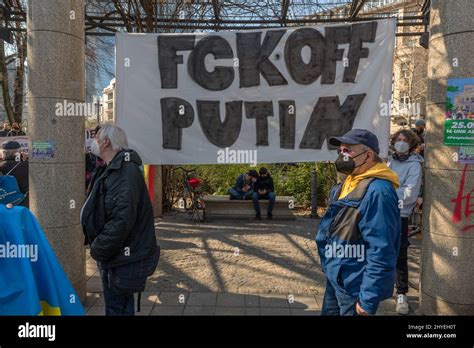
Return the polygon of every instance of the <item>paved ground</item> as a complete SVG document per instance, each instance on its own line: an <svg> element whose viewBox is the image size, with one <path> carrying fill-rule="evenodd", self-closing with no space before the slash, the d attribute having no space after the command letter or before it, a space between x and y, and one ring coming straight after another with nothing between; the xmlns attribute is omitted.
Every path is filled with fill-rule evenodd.
<svg viewBox="0 0 474 348"><path fill-rule="evenodd" d="M324 277L320 269L314 238L318 222L305 217L299 217L294 221L278 221L218 220L202 223L192 222L186 214L176 214L156 220L156 235L161 248L161 258L157 270L147 283L146 292L142 294L142 315L319 315L324 291ZM88 300L86 305L87 315L104 315L104 308L100 278L94 261L88 256L87 266L88 286ZM415 245L410 252L411 282L416 285L419 250ZM396 315L394 299L389 299L380 305L378 315ZM416 314L418 303L418 291L410 289L409 298L412 314Z"/></svg>

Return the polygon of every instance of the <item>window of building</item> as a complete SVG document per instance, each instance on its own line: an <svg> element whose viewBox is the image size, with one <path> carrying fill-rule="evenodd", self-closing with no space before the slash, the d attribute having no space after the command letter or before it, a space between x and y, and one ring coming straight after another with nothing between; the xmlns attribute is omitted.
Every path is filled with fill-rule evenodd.
<svg viewBox="0 0 474 348"><path fill-rule="evenodd" d="M408 64L406 63L402 63L401 70L401 77L405 79L409 78L410 74L410 70Z"/></svg>
<svg viewBox="0 0 474 348"><path fill-rule="evenodd" d="M400 101L402 105L401 106L402 108L407 107L410 101L409 93L407 92L402 91L401 93L400 91Z"/></svg>

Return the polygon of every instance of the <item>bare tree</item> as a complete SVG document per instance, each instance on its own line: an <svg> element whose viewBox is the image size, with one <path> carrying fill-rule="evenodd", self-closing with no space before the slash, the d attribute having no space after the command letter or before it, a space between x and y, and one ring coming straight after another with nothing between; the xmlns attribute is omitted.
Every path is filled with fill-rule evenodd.
<svg viewBox="0 0 474 348"><path fill-rule="evenodd" d="M2 100L8 119L10 123L16 122L20 123L22 120L24 94L25 64L27 47L26 32L20 31L24 25L20 20L13 23L13 43L10 45L0 38L0 73L2 93ZM5 0L4 8L12 11L17 12L26 17L24 1L10 0ZM12 84L9 68L14 67L14 80Z"/></svg>
<svg viewBox="0 0 474 348"><path fill-rule="evenodd" d="M394 55L394 65L398 72L398 77L395 82L395 86L398 93L394 94L399 96L394 98L396 102L395 109L399 111L400 116L404 116L407 120L408 127L412 125L413 119L419 117L425 113L424 111L427 85L427 79L426 75L427 67L427 50L417 45L414 41L405 46L397 48Z"/></svg>

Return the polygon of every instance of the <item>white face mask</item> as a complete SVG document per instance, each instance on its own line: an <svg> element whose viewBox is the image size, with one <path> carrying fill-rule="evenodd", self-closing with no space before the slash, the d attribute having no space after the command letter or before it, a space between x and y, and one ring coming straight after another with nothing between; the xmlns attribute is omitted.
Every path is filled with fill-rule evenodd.
<svg viewBox="0 0 474 348"><path fill-rule="evenodd" d="M403 154L408 152L410 147L408 143L404 141L397 141L394 145L395 150L399 153Z"/></svg>
<svg viewBox="0 0 474 348"><path fill-rule="evenodd" d="M98 142L95 140L93 140L91 144L91 153L96 156L99 157L100 157L100 150Z"/></svg>

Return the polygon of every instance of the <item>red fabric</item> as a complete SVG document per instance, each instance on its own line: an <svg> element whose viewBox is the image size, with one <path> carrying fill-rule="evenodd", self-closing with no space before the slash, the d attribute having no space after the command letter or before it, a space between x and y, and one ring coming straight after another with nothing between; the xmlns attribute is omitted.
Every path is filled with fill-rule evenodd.
<svg viewBox="0 0 474 348"><path fill-rule="evenodd" d="M201 180L197 178L193 178L188 180L188 184L194 189L201 183Z"/></svg>
<svg viewBox="0 0 474 348"><path fill-rule="evenodd" d="M150 199L153 204L154 201L154 173L155 167L154 165L150 165L149 167L148 176L148 191Z"/></svg>

